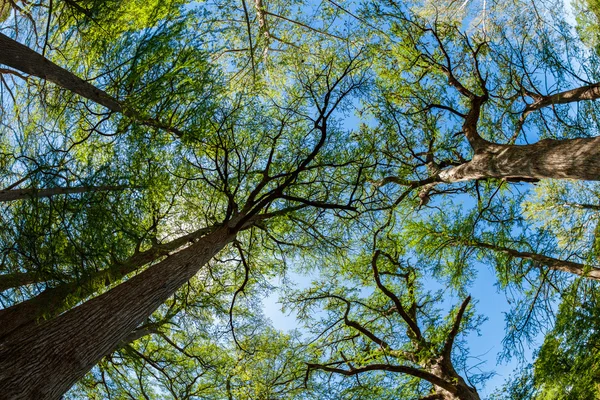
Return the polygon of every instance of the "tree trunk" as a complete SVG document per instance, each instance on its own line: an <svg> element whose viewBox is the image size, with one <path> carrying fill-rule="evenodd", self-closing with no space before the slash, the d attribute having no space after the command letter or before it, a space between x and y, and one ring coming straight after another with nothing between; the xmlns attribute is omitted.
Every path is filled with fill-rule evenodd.
<svg viewBox="0 0 600 400"><path fill-rule="evenodd" d="M594 181L600 180L600 137L584 138L560 140L545 139L530 145L502 145L489 143L475 153L472 160L464 164L440 172L439 177L441 181L449 183L490 178L501 178L515 180L534 180L547 178L556 179L570 179Z"/></svg>
<svg viewBox="0 0 600 400"><path fill-rule="evenodd" d="M17 70L52 82L70 91L106 107L110 110L116 112L122 112L123 108L120 102L100 89L94 86L61 67L55 64L36 52L5 35L0 33L0 47L2 50L0 53L0 63L4 64Z"/></svg>
<svg viewBox="0 0 600 400"><path fill-rule="evenodd" d="M69 187L63 187L40 189L33 188L25 189L20 189L0 190L0 202L7 202L25 199L50 197L62 194L72 194L92 192L103 191L115 191L127 189L127 186L112 186L91 186Z"/></svg>
<svg viewBox="0 0 600 400"><path fill-rule="evenodd" d="M587 100L595 100L600 98L600 84L593 84L591 85L584 86L558 93L551 95L542 96L538 95L534 96L536 99L533 103L526 106L525 115L533 111L542 109L542 108L558 104L567 104Z"/></svg>
<svg viewBox="0 0 600 400"><path fill-rule="evenodd" d="M453 393L437 385L433 385L435 392L439 396L438 398L445 400L480 400L479 394L475 389L470 387L461 376L457 374L450 361L446 360L442 357L437 362L430 365L427 368L430 373L442 379L447 382L450 382L454 388Z"/></svg>
<svg viewBox="0 0 600 400"><path fill-rule="evenodd" d="M107 292L41 325L25 329L0 344L0 385L3 399L57 399L106 355L111 353L123 340L184 284L198 272L200 268L236 237L236 233L224 226L202 238L198 242L166 259Z"/></svg>
<svg viewBox="0 0 600 400"><path fill-rule="evenodd" d="M143 252L136 253L124 262L88 275L78 280L73 280L45 290L38 295L32 298L0 311L0 340L7 340L11 332L19 333L19 329L26 325L34 323L44 318L50 319L67 310L69 306L68 298L74 295L79 299L84 299L90 296L97 290L99 286L106 285L119 280L140 268L197 239L215 229L213 226L201 229L162 245L155 246Z"/></svg>
<svg viewBox="0 0 600 400"><path fill-rule="evenodd" d="M564 272L579 276L588 279L600 281L600 268L593 266L555 258L541 254L516 250L502 246L475 241L467 241L463 244L480 248L490 249L490 250L506 254L512 257L517 258L534 261L546 266L548 269L558 271Z"/></svg>
<svg viewBox="0 0 600 400"><path fill-rule="evenodd" d="M39 282L44 282L48 278L42 274L38 273L26 272L18 272L16 273L6 274L0 275L0 292L2 292L9 289L18 287Z"/></svg>
<svg viewBox="0 0 600 400"><path fill-rule="evenodd" d="M164 124L157 120L143 116L139 111L125 106L119 101L100 89L47 59L43 56L5 35L0 32L0 63L6 65L19 71L52 82L65 89L103 106L114 112L121 113L134 120L144 125L165 130L178 136L182 136L182 131Z"/></svg>

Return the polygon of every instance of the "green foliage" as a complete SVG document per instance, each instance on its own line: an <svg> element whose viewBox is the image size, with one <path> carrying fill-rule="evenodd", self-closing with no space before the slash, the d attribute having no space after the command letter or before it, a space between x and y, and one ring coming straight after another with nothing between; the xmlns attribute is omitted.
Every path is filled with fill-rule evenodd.
<svg viewBox="0 0 600 400"><path fill-rule="evenodd" d="M389 2L217 1L209 2L60 0L52 3L0 2L3 31L114 97L124 106L125 113L113 113L56 85L1 70L0 181L4 190L98 187L81 193L23 199L0 205L0 282L11 282L1 294L2 308L15 306L51 289L75 286L57 309L40 314L48 319L108 290L199 239L185 236L212 230L240 216L249 216L234 242L166 302L73 389L70 398L204 398L208 399L411 398L433 394L438 388L426 380L381 369L346 378L316 367L307 373L307 363L349 369L381 364L431 371L446 356L451 384L466 384L461 372L469 366L466 334L483 322L472 304L458 312L480 268L494 267L498 289L506 292L513 308L508 313L504 357L522 353L522 346L543 333L547 336L532 367L519 372L508 388L511 398L597 398L596 303L586 274L599 267L598 188L594 184L557 181L518 183L507 180L442 181L439 172L469 163L477 150L465 138L465 116L473 110L473 98L486 98L474 127L483 140L502 145L552 139L584 138L599 135L598 103L556 104L526 113L543 96L599 81L598 59L585 48L597 47L598 3L578 2L578 40L562 18L562 2ZM295 311L304 328L299 334L274 331L260 311L262 301L291 270L318 276L310 288L285 287L284 308ZM552 264L550 259L582 265L582 278ZM443 352L455 327L457 337L450 360ZM139 122L143 119L162 122L178 135ZM128 269L139 254L152 256ZM469 376L477 387L485 376ZM13 278L22 274L29 280L21 284Z"/></svg>
<svg viewBox="0 0 600 400"><path fill-rule="evenodd" d="M320 267L320 276L309 289L288 292L284 301L297 315L309 333L309 372L314 382L326 381L330 392L339 398L386 398L397 396L404 398L417 398L436 391L427 380L381 367L352 376L336 375L335 371L322 370L320 366L335 368L342 371L358 370L376 365L401 366L431 371L444 356L449 336L474 330L483 320L470 308L459 317L458 308L448 304L450 292L426 290L422 282L422 269L414 267L411 262L402 257L403 251L400 242L387 235L387 239L375 240L378 251L374 253L352 247ZM462 380L453 369L462 370L467 354L460 341L456 341L449 374L454 374L453 384ZM484 376L473 376L472 381L477 382ZM442 308L451 309L444 317ZM460 329L452 334L452 329Z"/></svg>
<svg viewBox="0 0 600 400"><path fill-rule="evenodd" d="M600 378L598 345L600 338L598 331L599 318L597 297L594 293L595 285L581 284L588 287L586 295L576 298L567 297L560 306L553 329L548 333L544 342L539 351L537 359L534 364L534 379L536 384L541 390L540 399L572 399L597 398L600 394L599 390Z"/></svg>

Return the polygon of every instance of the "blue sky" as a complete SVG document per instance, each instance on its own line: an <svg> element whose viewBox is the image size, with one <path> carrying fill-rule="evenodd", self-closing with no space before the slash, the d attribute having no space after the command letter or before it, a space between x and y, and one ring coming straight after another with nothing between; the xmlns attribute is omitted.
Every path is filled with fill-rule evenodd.
<svg viewBox="0 0 600 400"><path fill-rule="evenodd" d="M497 364L497 358L502 349L502 342L505 332L504 314L509 311L511 306L508 302L503 292L499 291L495 286L496 280L493 268L479 263L476 278L471 286L470 291L473 300L477 302L476 308L477 312L489 318L482 324L478 332L471 332L467 338L471 358L469 363L472 368L477 365L481 372L488 372L493 371L497 374L488 381L485 388L478 387L481 398L487 398L496 388L500 387L518 365L517 360L513 360L509 363ZM300 328L294 314L284 314L281 310L278 293L274 293L263 300L263 310L265 314L272 322L275 328L285 331ZM300 275L293 272L287 277L294 282L297 289L309 287L312 280L317 278L317 271L312 275ZM450 305L455 305L459 302L455 297L449 300ZM525 353L527 359L531 360L531 349ZM273 285L279 286L282 282L274 280ZM428 289L438 289L439 285ZM473 373L480 372L474 369Z"/></svg>

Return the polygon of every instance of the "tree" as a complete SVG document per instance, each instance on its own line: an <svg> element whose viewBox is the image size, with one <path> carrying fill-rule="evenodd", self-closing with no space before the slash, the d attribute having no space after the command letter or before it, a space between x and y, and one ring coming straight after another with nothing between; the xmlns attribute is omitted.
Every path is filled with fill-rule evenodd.
<svg viewBox="0 0 600 400"><path fill-rule="evenodd" d="M422 268L415 267L403 256L405 249L393 239L398 237L392 233L384 234L384 229L379 229L380 239L376 236L371 245L376 249L371 253L352 249L340 253L337 264L321 270L320 282L309 289L295 292L289 303L298 312L298 316L315 337L310 339L312 360L307 363L306 380L318 373L342 376L338 395L345 398L367 396L374 398L479 399L478 391L457 372L456 365L464 365L464 355L453 354L458 336L479 323L469 307L471 299L469 295L443 319L437 309L447 293L433 293L425 291L419 281ZM357 254L356 258L347 256L353 253Z"/></svg>
<svg viewBox="0 0 600 400"><path fill-rule="evenodd" d="M597 326L595 282L578 282L565 291L564 300L560 305L553 328L546 334L543 344L536 352L535 362L517 370L502 390L498 392L494 398L542 399L569 399L594 398L598 397L597 339Z"/></svg>
<svg viewBox="0 0 600 400"><path fill-rule="evenodd" d="M7 396L20 394L54 397L59 396L123 340L183 285L195 275L199 269L236 238L239 231L252 227L257 222L310 206L321 208L352 209L352 197L348 198L348 203L327 203L356 185L352 182L340 185L341 193L333 195L319 190L320 183L313 185L311 176L319 169L331 170L340 157L334 153L322 155L322 148L328 149L331 132L328 124L336 107L354 90L362 85L362 78L356 74L358 62L355 58L337 70L329 66L320 69L321 77L317 80L303 73L297 77L303 90L312 95L317 107L317 117L298 117L299 96L289 100L297 106L292 114L284 107L275 107L274 122L279 124L281 130L274 137L269 130L259 137L250 138L241 128L229 130L229 126L243 126L238 119L243 107L239 100L214 133L197 150L196 156L205 157L204 165L198 167L205 183L220 192L221 198L214 198L211 208L220 203L226 207L218 213L224 220L195 242L99 296L47 321L21 326L4 337L2 384L13 389ZM229 145L244 140L257 156L254 160L229 157L240 150ZM298 146L298 139L312 141L313 145L305 150L297 148L293 151L283 144L287 141L292 146ZM42 375L20 374L25 369L34 368ZM39 379L43 375L48 376L52 370L53 379ZM204 166L212 159L213 168ZM71 335L76 329L79 340ZM263 152L261 146L269 146ZM303 128L308 121L309 129Z"/></svg>
<svg viewBox="0 0 600 400"><path fill-rule="evenodd" d="M380 98L375 114L380 125L370 130L381 144L381 179L372 179L399 215L393 222L404 226L403 243L409 243L419 261L433 263L433 272L459 288L467 285L479 261L495 265L500 286L509 293L515 307L508 316L505 356L518 353L523 341L544 333L552 326L554 306L578 277L597 280L595 185L587 182L556 182L548 179L594 181L600 176L589 164L597 164L598 154L586 145L597 143L597 57L584 49L553 10L545 6L540 13L519 2L520 13L487 16L483 30L470 25L475 19L460 20L461 16L432 12L428 14L395 4L373 5L367 9L368 15L390 29L378 44ZM538 199L530 191L531 183L537 185Z"/></svg>
<svg viewBox="0 0 600 400"><path fill-rule="evenodd" d="M3 30L2 79L2 129L7 133L0 143L0 178L10 201L2 205L0 288L4 288L0 318L0 381L16 394L58 397L99 362L80 388L85 391L98 382L110 394L128 386L142 397L153 392L151 373L159 373L161 387L179 394L194 390L194 383L177 381L181 363L197 359L184 353L187 336L174 325L198 311L184 294L205 270L214 282L227 275L228 294L209 306L228 316L233 343L206 342L206 348L236 353L248 341L275 357L291 355L293 367L281 387L292 396L299 394L297 349L268 349L270 339L276 348L290 345L290 339L268 331L237 337L235 304L240 298L297 261L339 265L339 257L360 232L393 227L395 252L369 245L344 278L372 288L372 294L354 294L331 273L329 285L313 289L315 296L297 299L301 310L321 301L339 320L330 329L315 322L315 333L331 332L320 343L327 349L347 346L343 354L327 350L310 361L311 378L326 372L357 376L359 381L331 378L343 393L360 395L371 389L414 396L478 398L472 385L456 372L465 361L451 354L459 331L475 321L468 306L468 284L482 260L495 267L500 288L517 292L520 299L508 319L507 352L552 324L552 305L579 279L598 280L595 191L589 181L598 181L597 59L587 53L564 24L557 4L510 3L479 13L474 2L465 5L361 3L325 1L321 4L274 2L202 3L194 11L178 2L128 2L61 1L52 6L11 4L11 27ZM443 318L421 300L417 276L441 279L461 300L442 327L433 326ZM352 133L342 122L358 106L359 128ZM313 392L327 393L327 381L309 378ZM389 374L370 373L372 368L409 374L392 383ZM281 382L278 377L259 380L267 393ZM235 371L229 380L213 375L236 393ZM224 356L215 369L227 371L230 357ZM401 281L393 280L390 267L402 269ZM540 217L558 204L566 205L549 217ZM216 257L226 260L217 268L210 268ZM126 364L111 363L111 352ZM371 262L371 274L359 268ZM211 366L193 364L193 371Z"/></svg>
<svg viewBox="0 0 600 400"><path fill-rule="evenodd" d="M590 285L584 298L580 299L571 299L567 297L560 306L554 327L547 335L534 363L534 382L541 392L537 397L541 399L550 398L562 399L593 398L598 396L599 371L597 367L598 351L596 299L594 293L595 285Z"/></svg>

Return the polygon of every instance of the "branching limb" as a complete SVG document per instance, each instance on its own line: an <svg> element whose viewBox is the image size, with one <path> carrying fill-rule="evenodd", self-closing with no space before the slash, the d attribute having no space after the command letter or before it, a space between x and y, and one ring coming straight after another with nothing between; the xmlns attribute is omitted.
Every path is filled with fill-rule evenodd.
<svg viewBox="0 0 600 400"><path fill-rule="evenodd" d="M472 297L468 296L462 303L460 307L454 320L453 325L450 332L447 337L443 349L442 354L445 360L450 360L451 354L455 339L459 331L462 320L467 307Z"/></svg>
<svg viewBox="0 0 600 400"><path fill-rule="evenodd" d="M457 394L457 388L452 383L448 382L441 378L426 371L420 369L407 366L383 364L373 364L348 370L330 366L331 364L327 365L307 363L308 370L307 373L307 378L312 370L319 370L338 374L346 376L352 376L366 372L377 371L394 372L407 374L427 381L448 391L453 394Z"/></svg>
<svg viewBox="0 0 600 400"><path fill-rule="evenodd" d="M403 306L400 299L383 284L381 280L379 271L377 265L378 258L381 254L381 250L376 250L371 263L375 281L378 287L386 296L392 300L395 305L397 311L401 317L407 324L417 340L422 340L422 335L420 329L417 324L415 320L410 316Z"/></svg>

